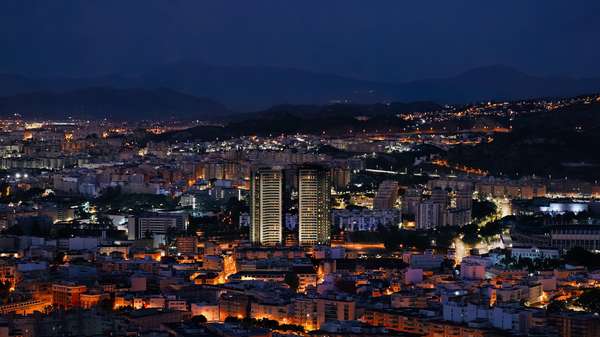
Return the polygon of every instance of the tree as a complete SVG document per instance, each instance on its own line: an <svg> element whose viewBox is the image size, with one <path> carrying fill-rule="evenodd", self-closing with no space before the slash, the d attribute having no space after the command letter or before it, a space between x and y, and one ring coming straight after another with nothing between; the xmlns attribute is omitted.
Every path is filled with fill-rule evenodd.
<svg viewBox="0 0 600 337"><path fill-rule="evenodd" d="M482 219L489 216L496 214L497 210L496 206L493 202L485 200L474 200L472 207L472 217L475 219Z"/></svg>
<svg viewBox="0 0 600 337"><path fill-rule="evenodd" d="M398 250L401 245L406 248L414 247L420 250L422 250L430 248L431 240L426 234L426 232L420 231L400 230L395 227L388 228L390 229L385 228L378 231L379 236L383 241L386 249L390 251Z"/></svg>
<svg viewBox="0 0 600 337"><path fill-rule="evenodd" d="M278 329L278 330L285 331L293 331L302 333L305 331L304 328L304 327L298 325L290 324L281 324Z"/></svg>
<svg viewBox="0 0 600 337"><path fill-rule="evenodd" d="M345 293L352 294L356 294L356 283L353 281L348 280L344 279L340 279L336 281L335 285L338 290Z"/></svg>
<svg viewBox="0 0 600 337"><path fill-rule="evenodd" d="M145 238L143 239L153 239L153 234L149 229L147 230L146 230L143 237Z"/></svg>
<svg viewBox="0 0 600 337"><path fill-rule="evenodd" d="M489 222L483 226L480 230L480 235L483 237L489 238L502 233L503 225L501 221L491 221L493 222Z"/></svg>
<svg viewBox="0 0 600 337"><path fill-rule="evenodd" d="M583 307L587 311L593 313L600 313L600 289L595 288L591 289L586 289L582 294L577 300L576 303Z"/></svg>
<svg viewBox="0 0 600 337"><path fill-rule="evenodd" d="M565 301L556 300L552 300L545 309L550 313L556 313L568 311L567 306L567 302Z"/></svg>
<svg viewBox="0 0 600 337"><path fill-rule="evenodd" d="M463 234L462 238L463 242L469 245L475 245L478 241L479 243L479 228L477 224L475 223L470 223L470 224L463 226L461 230Z"/></svg>
<svg viewBox="0 0 600 337"><path fill-rule="evenodd" d="M596 254L589 251L583 248L579 247L574 247L566 253L564 258L566 262L571 264L578 265L582 265L588 267L589 269L593 269L600 268L600 254Z"/></svg>
<svg viewBox="0 0 600 337"><path fill-rule="evenodd" d="M285 276L284 281L292 290L297 291L297 290L299 286L299 279L297 274L293 272L287 272Z"/></svg>
<svg viewBox="0 0 600 337"><path fill-rule="evenodd" d="M114 300L109 298L105 299L104 299L99 303L99 307L103 310L107 312L109 312L113 310L114 306Z"/></svg>
<svg viewBox="0 0 600 337"><path fill-rule="evenodd" d="M54 259L54 264L61 265L65 262L64 261L66 254L62 251L58 251Z"/></svg>
<svg viewBox="0 0 600 337"><path fill-rule="evenodd" d="M111 201L112 200L117 198L117 197L121 196L121 188L122 187L119 186L115 187L108 187L102 191L101 195L97 198L97 201L103 203L110 203Z"/></svg>
<svg viewBox="0 0 600 337"><path fill-rule="evenodd" d="M0 282L0 301L4 304L6 304L8 301L10 295L11 283L8 281L4 282Z"/></svg>
<svg viewBox="0 0 600 337"><path fill-rule="evenodd" d="M257 326L273 330L273 329L277 329L279 326L279 325L278 321L274 320L272 320L265 318L260 319L262 320L257 320L256 322L256 326Z"/></svg>

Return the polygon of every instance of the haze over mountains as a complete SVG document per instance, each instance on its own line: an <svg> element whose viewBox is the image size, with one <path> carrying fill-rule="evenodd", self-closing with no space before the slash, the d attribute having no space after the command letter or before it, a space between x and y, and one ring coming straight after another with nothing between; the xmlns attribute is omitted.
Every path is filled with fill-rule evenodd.
<svg viewBox="0 0 600 337"><path fill-rule="evenodd" d="M0 96L14 96L0 98L0 113L5 114L18 112L37 116L59 117L60 112L78 114L77 106L86 106L82 113L88 117L106 117L106 113L127 115L131 118L148 118L172 116L178 118L194 118L219 117L227 114L231 111L242 112L263 110L278 104L326 104L334 102L370 104L381 102L398 102L431 101L439 103L464 103L486 100L508 100L525 98L571 96L600 91L600 78L581 79L565 77L553 77L549 78L533 76L505 66L492 66L477 68L449 78L428 79L403 83L388 83L368 81L295 69L257 66L215 66L190 62L168 64L136 75L116 75L93 78L33 78L10 74L0 74ZM169 111L165 116L161 111Z"/></svg>

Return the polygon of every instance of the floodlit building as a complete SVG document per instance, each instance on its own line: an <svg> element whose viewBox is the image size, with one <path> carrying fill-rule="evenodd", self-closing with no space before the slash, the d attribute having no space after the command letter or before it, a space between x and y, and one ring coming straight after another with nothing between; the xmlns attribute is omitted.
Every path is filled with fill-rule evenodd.
<svg viewBox="0 0 600 337"><path fill-rule="evenodd" d="M250 209L251 215L250 238L254 244L267 245L278 245L282 243L283 231L283 170L276 168L262 168L253 172L251 179L251 192Z"/></svg>
<svg viewBox="0 0 600 337"><path fill-rule="evenodd" d="M299 243L302 245L310 245L327 243L330 241L331 221L330 215L331 181L329 171L322 167L315 166L313 167L301 167L298 172L298 203L299 215L298 219L299 237Z"/></svg>

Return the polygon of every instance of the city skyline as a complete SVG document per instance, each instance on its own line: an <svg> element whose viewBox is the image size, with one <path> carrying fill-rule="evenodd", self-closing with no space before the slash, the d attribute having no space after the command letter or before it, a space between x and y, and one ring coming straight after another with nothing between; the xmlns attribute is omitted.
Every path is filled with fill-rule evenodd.
<svg viewBox="0 0 600 337"><path fill-rule="evenodd" d="M600 337L600 82L598 1L515 1L490 2L425 0L420 2L343 0L290 2L271 0L236 1L148 0L7 0L0 3L0 295L0 337Z"/></svg>

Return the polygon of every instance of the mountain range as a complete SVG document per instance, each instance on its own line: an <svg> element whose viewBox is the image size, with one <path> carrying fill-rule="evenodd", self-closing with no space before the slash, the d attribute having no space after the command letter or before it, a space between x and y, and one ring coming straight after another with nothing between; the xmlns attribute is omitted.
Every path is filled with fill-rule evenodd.
<svg viewBox="0 0 600 337"><path fill-rule="evenodd" d="M231 110L238 112L259 111L278 104L296 104L361 103L431 101L442 103L464 103L489 100L509 100L542 97L559 97L572 96L600 91L600 78L543 77L530 75L509 67L500 65L477 68L452 77L421 80L401 83L382 83L296 69L255 66L217 66L191 62L180 62L157 67L135 75L114 75L92 78L34 78L11 74L0 74L0 96L14 96L1 98L0 112L20 112L37 110L40 114L46 113L42 103L54 100L62 100L84 90L104 88L103 95L112 91L114 97L125 93L134 94L139 99L143 91L148 91L147 98L162 93L169 95L165 100L170 102L178 94L189 103L194 100L189 96L208 97L199 100L211 101L207 108L198 109L197 119L207 116L219 117ZM87 104L89 111L106 111L107 103L93 100ZM56 104L48 109L52 114L58 111L60 104ZM182 115L187 116L192 113L189 106L182 110ZM37 106L28 101L27 94L38 100ZM142 113L146 109L139 106L133 113ZM152 111L148 118L153 118Z"/></svg>
<svg viewBox="0 0 600 337"><path fill-rule="evenodd" d="M40 119L62 119L70 116L80 118L122 120L138 120L142 119L155 120L178 119L209 119L215 116L222 116L228 114L229 110L223 105L211 99L198 97L174 91L170 89L117 89L106 87L92 87L63 92L40 91L28 93L17 94L10 96L0 97L0 115L5 116L17 113L27 118Z"/></svg>

